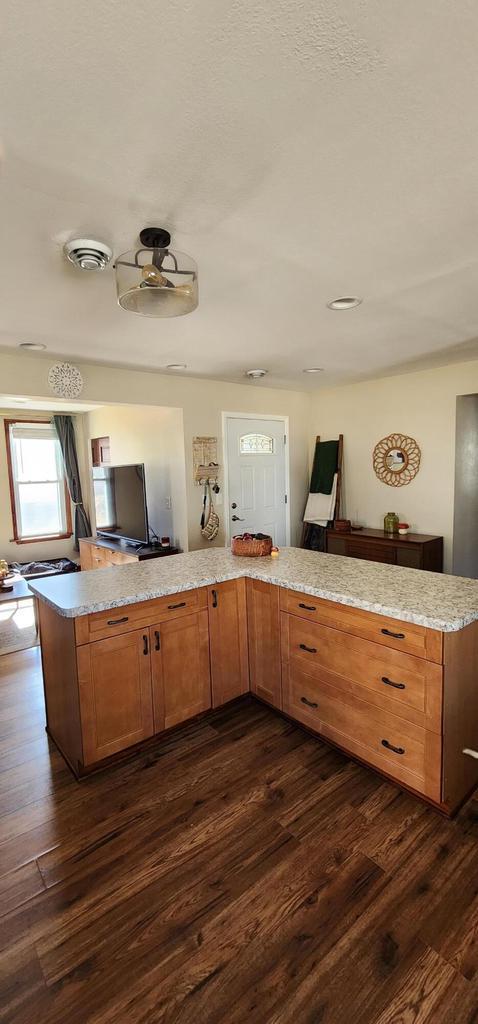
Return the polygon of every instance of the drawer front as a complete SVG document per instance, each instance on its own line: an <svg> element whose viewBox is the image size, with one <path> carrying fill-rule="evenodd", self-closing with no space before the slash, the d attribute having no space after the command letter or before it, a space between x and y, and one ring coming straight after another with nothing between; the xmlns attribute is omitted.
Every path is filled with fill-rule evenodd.
<svg viewBox="0 0 478 1024"><path fill-rule="evenodd" d="M109 558L109 562L114 565L121 565L131 563L138 563L138 556L118 551L112 550L108 552Z"/></svg>
<svg viewBox="0 0 478 1024"><path fill-rule="evenodd" d="M111 552L104 548L98 545L91 545L91 553L90 555L92 568L103 568L108 567L111 563L110 556Z"/></svg>
<svg viewBox="0 0 478 1024"><path fill-rule="evenodd" d="M442 666L424 660L305 619L282 612L281 617L282 660L297 659L304 669L316 678L355 695L361 699L424 728L441 733L442 713Z"/></svg>
<svg viewBox="0 0 478 1024"><path fill-rule="evenodd" d="M359 700L344 691L340 691L313 677L295 660L283 663L283 709L287 714L390 776L438 802L441 797L441 736L421 728Z"/></svg>
<svg viewBox="0 0 478 1024"><path fill-rule="evenodd" d="M384 544L375 544L368 542L361 542L358 540L347 540L346 545L346 556L367 560L391 564L395 564L396 560L396 553L395 549L392 545Z"/></svg>
<svg viewBox="0 0 478 1024"><path fill-rule="evenodd" d="M205 588L200 588L164 597L91 614L80 618L76 620L76 632L77 644L87 643L93 641L106 638L148 626L180 616L189 614L207 607L207 594Z"/></svg>
<svg viewBox="0 0 478 1024"><path fill-rule="evenodd" d="M281 608L286 611L325 625L412 655L438 663L442 663L442 633L422 626L394 619L364 610L314 597L295 591L282 589L281 594Z"/></svg>

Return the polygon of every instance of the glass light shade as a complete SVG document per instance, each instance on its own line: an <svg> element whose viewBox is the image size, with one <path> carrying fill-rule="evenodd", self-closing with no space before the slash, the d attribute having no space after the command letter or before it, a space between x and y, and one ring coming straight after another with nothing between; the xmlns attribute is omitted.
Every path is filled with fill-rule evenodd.
<svg viewBox="0 0 478 1024"><path fill-rule="evenodd" d="M172 317L184 315L193 311L198 306L198 278L197 265L193 259L186 254L167 249L142 249L123 253L116 262L116 275L118 302L124 309L144 316L157 317Z"/></svg>

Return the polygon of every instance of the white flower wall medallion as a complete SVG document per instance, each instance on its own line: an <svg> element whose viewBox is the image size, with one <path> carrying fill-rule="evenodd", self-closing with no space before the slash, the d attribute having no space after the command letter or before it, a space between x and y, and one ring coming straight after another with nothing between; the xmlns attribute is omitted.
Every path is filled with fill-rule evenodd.
<svg viewBox="0 0 478 1024"><path fill-rule="evenodd" d="M48 374L48 384L53 393L59 397L64 398L77 398L81 394L83 387L83 378L77 367L65 362L62 362L52 365Z"/></svg>

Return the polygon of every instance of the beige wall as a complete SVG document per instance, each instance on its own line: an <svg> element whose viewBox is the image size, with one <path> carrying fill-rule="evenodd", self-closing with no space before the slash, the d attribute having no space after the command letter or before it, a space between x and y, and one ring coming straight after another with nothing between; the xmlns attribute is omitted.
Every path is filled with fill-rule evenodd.
<svg viewBox="0 0 478 1024"><path fill-rule="evenodd" d="M12 540L13 528L11 509L4 423L5 419L28 420L51 420L52 412L23 412L17 408L12 410L0 410L0 557L10 562L15 561L23 562L48 558L64 557L77 558L77 554L74 550L72 540L42 541L38 543L18 544Z"/></svg>
<svg viewBox="0 0 478 1024"><path fill-rule="evenodd" d="M183 418L181 409L144 406L103 406L84 415L84 420L88 449L91 453L91 438L109 435L111 443L111 461L113 465L144 463L145 467L149 522L151 527L159 535L169 535L175 544L186 550L188 546ZM170 497L171 509L166 508ZM90 497L90 508L94 507Z"/></svg>
<svg viewBox="0 0 478 1024"><path fill-rule="evenodd" d="M396 511L418 532L443 535L445 539L445 569L451 571L453 520L456 396L478 391L478 360L468 363L455 365L367 382L316 393L312 400L311 435L320 434L325 439L344 434L344 503L341 510L347 516L371 527L381 527L386 511ZM383 437L396 431L415 437L421 449L422 459L419 473L409 485L399 488L389 487L378 480L372 466L372 452L375 444Z"/></svg>
<svg viewBox="0 0 478 1024"><path fill-rule="evenodd" d="M192 477L192 438L196 435L216 435L219 442L219 461L223 464L221 411L289 416L290 435L290 485L291 543L297 543L300 537L301 522L308 485L308 453L310 434L310 406L308 397L304 393L276 389L189 378L115 368L76 361L86 381L80 401L87 402L167 406L182 409L183 416L186 469L186 484L189 545L191 549L208 546L208 542L201 539L199 524L201 509L201 489L195 486ZM0 377L5 393L39 397L48 396L47 374L53 358L3 352L0 356ZM223 518L225 506L219 505L218 510L221 520L221 530L214 544L224 544Z"/></svg>

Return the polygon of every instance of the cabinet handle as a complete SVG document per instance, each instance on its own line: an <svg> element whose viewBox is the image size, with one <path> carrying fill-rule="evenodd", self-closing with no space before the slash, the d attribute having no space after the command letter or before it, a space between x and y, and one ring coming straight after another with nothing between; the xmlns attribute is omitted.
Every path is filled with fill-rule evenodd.
<svg viewBox="0 0 478 1024"><path fill-rule="evenodd" d="M406 687L404 683L395 682L391 680L387 677L383 676L382 678L382 682L386 685L390 686L397 689L404 690Z"/></svg>
<svg viewBox="0 0 478 1024"><path fill-rule="evenodd" d="M300 649L313 654L317 653L317 649L312 647L309 647L303 643L300 643L299 646Z"/></svg>
<svg viewBox="0 0 478 1024"><path fill-rule="evenodd" d="M109 620L107 621L107 625L111 626L121 624L127 622L129 618L128 616L124 616L120 618L113 620Z"/></svg>
<svg viewBox="0 0 478 1024"><path fill-rule="evenodd" d="M300 602L299 605L300 608L307 610L314 611L316 610L316 606L310 606L302 602Z"/></svg>
<svg viewBox="0 0 478 1024"><path fill-rule="evenodd" d="M405 634L401 633L395 633L385 628L382 628L381 631L382 634L396 639L405 639Z"/></svg>
<svg viewBox="0 0 478 1024"><path fill-rule="evenodd" d="M145 633L145 635L143 635L143 654L146 655L149 653L148 637Z"/></svg>
<svg viewBox="0 0 478 1024"><path fill-rule="evenodd" d="M318 703L310 701L305 697L303 695L301 698L301 702L306 705L310 707L315 709L318 708Z"/></svg>
<svg viewBox="0 0 478 1024"><path fill-rule="evenodd" d="M171 604L167 606L169 610L177 609L178 608L184 607L186 606L186 602L184 601L179 603L173 604Z"/></svg>
<svg viewBox="0 0 478 1024"><path fill-rule="evenodd" d="M161 646L160 641L160 634L159 630L155 630L155 651L159 651Z"/></svg>
<svg viewBox="0 0 478 1024"><path fill-rule="evenodd" d="M398 747L391 744L388 740L382 739L381 744L386 748L398 754L402 755L405 753L405 749L402 747Z"/></svg>
<svg viewBox="0 0 478 1024"><path fill-rule="evenodd" d="M212 607L217 609L218 603L217 591L214 588L212 591Z"/></svg>

